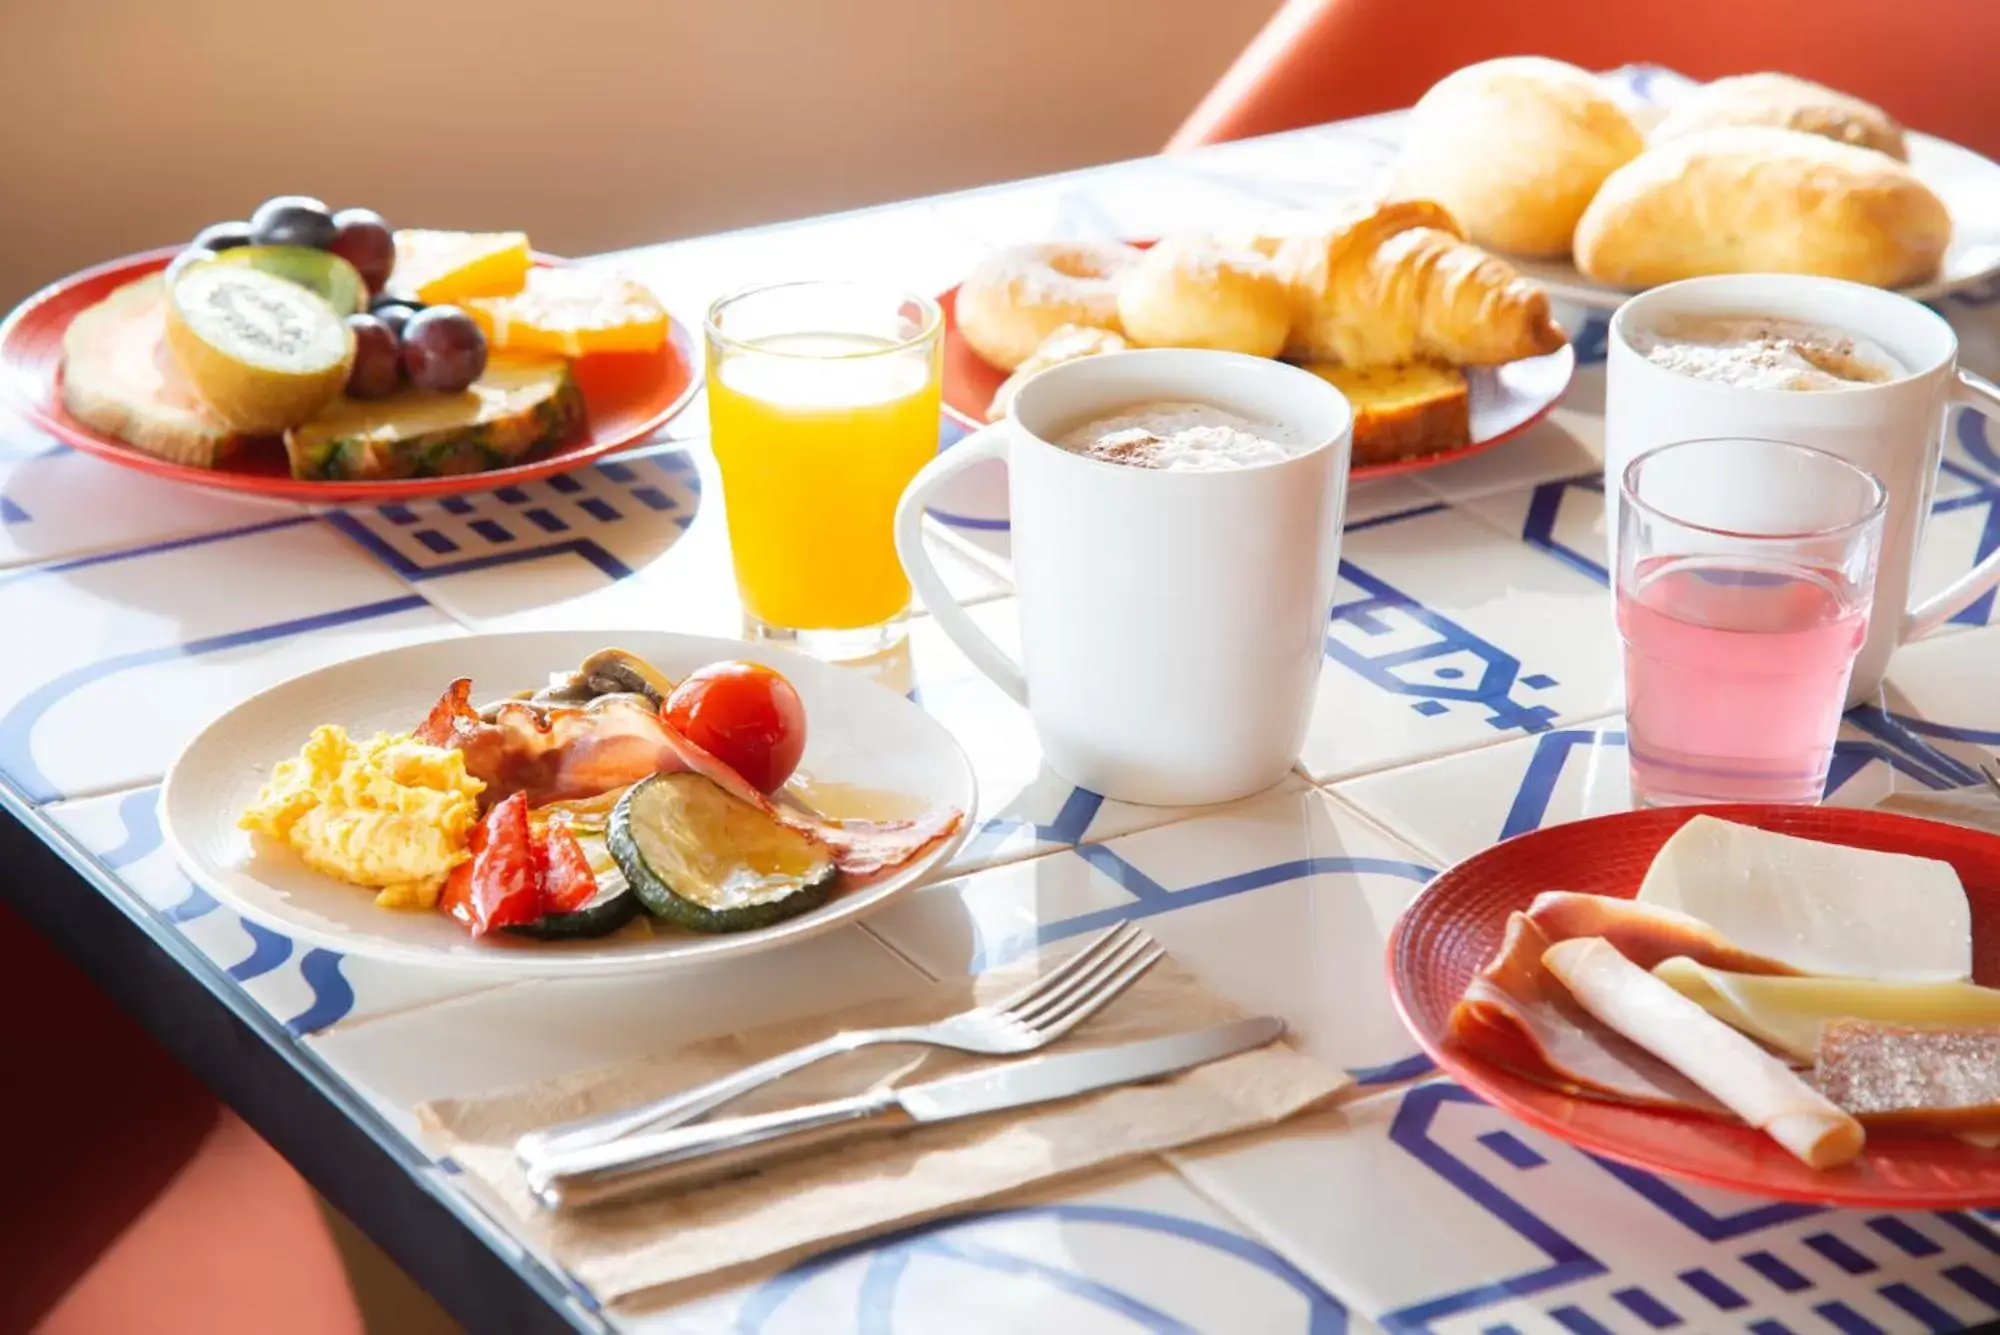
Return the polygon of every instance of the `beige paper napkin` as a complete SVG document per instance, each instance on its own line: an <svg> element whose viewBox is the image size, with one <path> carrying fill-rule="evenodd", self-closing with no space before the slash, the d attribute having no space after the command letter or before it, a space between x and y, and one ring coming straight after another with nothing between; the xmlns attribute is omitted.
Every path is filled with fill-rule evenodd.
<svg viewBox="0 0 2000 1335"><path fill-rule="evenodd" d="M1922 817L2000 834L2000 800L1984 783L1961 788L1937 791L1896 791L1876 804L1877 809Z"/></svg>
<svg viewBox="0 0 2000 1335"><path fill-rule="evenodd" d="M840 1030L929 1021L1004 996L1059 956L816 1018L705 1041L665 1055L478 1098L438 1100L417 1109L426 1134L495 1194L524 1233L609 1304L750 1261L774 1259L958 1209L1029 1184L1275 1122L1325 1099L1349 1082L1340 1072L1279 1044L1234 1056L1164 1081L841 1145L741 1178L671 1195L555 1215L534 1204L512 1153L512 1141L526 1131L665 1094ZM1161 961L1131 990L1052 1049L1067 1053L1203 1028L1240 1018L1241 1011L1211 993L1171 958ZM901 1084L994 1063L992 1059L933 1052ZM783 1085L781 1103L856 1092L870 1082L812 1086L802 1075ZM916 1049L898 1048L904 1066Z"/></svg>

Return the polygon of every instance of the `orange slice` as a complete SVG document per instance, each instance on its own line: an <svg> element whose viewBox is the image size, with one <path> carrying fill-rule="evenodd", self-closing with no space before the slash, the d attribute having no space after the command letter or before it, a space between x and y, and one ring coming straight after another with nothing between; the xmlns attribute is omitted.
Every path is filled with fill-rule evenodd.
<svg viewBox="0 0 2000 1335"><path fill-rule="evenodd" d="M466 308L485 331L493 348L514 352L542 352L576 358L597 353L656 352L667 339L668 314L651 291L634 281L596 269L533 269L519 294L466 301Z"/></svg>
<svg viewBox="0 0 2000 1335"><path fill-rule="evenodd" d="M523 232L471 233L424 230L405 230L395 233L396 262L387 288L395 295L413 298L426 304L459 303L473 298L506 296L521 291L531 266L528 237Z"/></svg>

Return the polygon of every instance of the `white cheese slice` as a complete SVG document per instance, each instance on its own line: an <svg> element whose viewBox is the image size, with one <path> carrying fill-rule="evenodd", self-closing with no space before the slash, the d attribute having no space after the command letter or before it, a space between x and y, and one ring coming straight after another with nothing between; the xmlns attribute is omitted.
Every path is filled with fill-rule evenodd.
<svg viewBox="0 0 2000 1335"><path fill-rule="evenodd" d="M1640 901L1684 912L1713 926L1740 949L1783 962L1803 973L1919 982L1968 980L1972 963L1969 904L1956 872L1947 863L1905 855L1846 847L1775 833L1697 815L1664 844L1650 866L1637 897Z"/></svg>

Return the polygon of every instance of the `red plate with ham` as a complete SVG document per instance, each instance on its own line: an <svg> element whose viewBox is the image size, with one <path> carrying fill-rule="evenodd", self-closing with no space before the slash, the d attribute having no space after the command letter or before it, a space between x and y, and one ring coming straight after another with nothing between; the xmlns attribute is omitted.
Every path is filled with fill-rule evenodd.
<svg viewBox="0 0 2000 1335"><path fill-rule="evenodd" d="M1670 1176L1757 1195L1854 1206L1901 1208L1970 1208L2000 1204L2000 1152L1942 1136L1911 1135L1872 1126L1860 1156L1837 1168L1813 1169L1757 1128L1694 1110L1708 1101L1670 1068L1635 1046L1609 1040L1544 969L1528 935L1546 926L1551 937L1601 936L1645 966L1676 953L1739 972L1769 972L1694 921L1669 912L1623 914L1587 901L1536 898L1552 890L1631 900L1663 843L1697 813L1826 843L1933 858L1955 868L1971 906L1973 982L2000 986L2000 838L1979 831L1881 812L1837 808L1721 807L1628 813L1575 822L1511 839L1456 865L1433 882L1401 918L1390 939L1387 964L1393 999L1408 1028L1443 1070L1501 1110L1591 1153ZM1583 1097L1556 1086L1552 1066L1613 1097Z"/></svg>

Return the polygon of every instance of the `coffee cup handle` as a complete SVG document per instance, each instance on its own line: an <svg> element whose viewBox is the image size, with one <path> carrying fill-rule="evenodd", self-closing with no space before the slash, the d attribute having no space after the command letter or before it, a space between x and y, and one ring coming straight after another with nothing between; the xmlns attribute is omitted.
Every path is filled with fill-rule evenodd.
<svg viewBox="0 0 2000 1335"><path fill-rule="evenodd" d="M969 659L1015 701L1025 706L1028 702L1027 684L1022 669L979 628L947 588L925 549L922 522L931 495L945 482L979 461L1007 458L1008 440L1004 422L986 426L934 457L908 485L899 503L894 524L895 546L907 576L940 628Z"/></svg>
<svg viewBox="0 0 2000 1335"><path fill-rule="evenodd" d="M1903 642L1907 643L1934 630L1988 592L2000 586L2000 550L1995 550L1963 576L1929 599L1910 609L1905 620ZM1990 420L2000 420L2000 385L1960 367L1949 389L1948 402L1980 413Z"/></svg>

